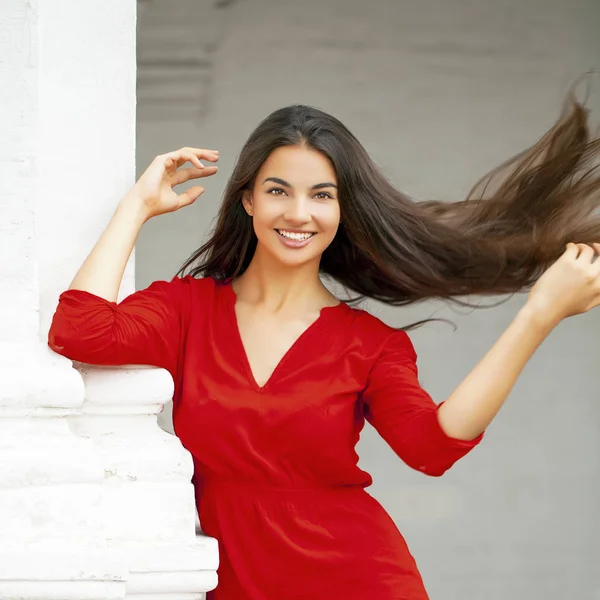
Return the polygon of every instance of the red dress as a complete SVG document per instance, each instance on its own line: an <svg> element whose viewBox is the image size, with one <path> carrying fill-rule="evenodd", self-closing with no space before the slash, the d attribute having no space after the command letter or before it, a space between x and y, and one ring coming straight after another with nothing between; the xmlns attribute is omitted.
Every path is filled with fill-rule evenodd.
<svg viewBox="0 0 600 600"><path fill-rule="evenodd" d="M231 284L187 277L157 282L116 304L84 291L72 290L62 293L49 334L50 348L72 359L93 364L147 364L166 368L174 378L174 427L177 435L193 457L196 500L203 531L218 540L220 553L219 586L207 596L213 600L427 600L427 594L413 558L393 521L379 503L363 489L373 483L369 474L358 468L355 447L366 418L408 465L429 475L439 476L481 440L463 441L448 437L438 424L436 405L418 383L415 352L407 334L395 330L367 312L344 304L323 309L318 319L295 342L263 387L256 385L239 334L234 309L236 297Z"/></svg>

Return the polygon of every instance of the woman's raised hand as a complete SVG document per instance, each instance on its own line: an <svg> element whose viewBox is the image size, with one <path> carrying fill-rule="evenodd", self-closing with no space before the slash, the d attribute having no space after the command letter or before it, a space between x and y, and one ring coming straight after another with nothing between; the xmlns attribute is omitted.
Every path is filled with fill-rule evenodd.
<svg viewBox="0 0 600 600"><path fill-rule="evenodd" d="M529 293L527 304L541 317L547 319L552 323L556 323L565 318L578 314L586 312L595 307L600 306L600 242L592 245L569 243L566 250L561 257L542 274Z"/></svg>
<svg viewBox="0 0 600 600"><path fill-rule="evenodd" d="M192 204L205 190L202 186L194 186L179 194L172 190L174 186L191 180L213 175L219 170L216 165L205 166L200 160L215 162L219 159L219 151L186 147L178 150L157 156L138 180L128 195L136 198L142 205L146 220L159 215L177 210L182 207ZM182 167L189 162L192 166Z"/></svg>

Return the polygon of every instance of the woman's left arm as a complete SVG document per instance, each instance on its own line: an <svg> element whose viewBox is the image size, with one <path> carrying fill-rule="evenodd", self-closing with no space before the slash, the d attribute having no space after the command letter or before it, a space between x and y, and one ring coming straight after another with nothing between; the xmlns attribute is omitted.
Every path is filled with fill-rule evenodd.
<svg viewBox="0 0 600 600"><path fill-rule="evenodd" d="M457 439L472 440L482 433L493 419L510 393L519 375L534 352L559 322L568 317L585 312L600 304L600 257L594 260L595 254L600 255L600 244L568 244L565 253L543 274L530 291L527 302L501 337L468 376L439 408L438 417L441 427L447 435Z"/></svg>

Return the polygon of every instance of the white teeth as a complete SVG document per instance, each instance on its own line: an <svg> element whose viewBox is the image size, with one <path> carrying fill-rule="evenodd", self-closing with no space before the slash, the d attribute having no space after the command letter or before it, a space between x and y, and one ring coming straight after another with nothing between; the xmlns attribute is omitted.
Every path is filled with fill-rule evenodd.
<svg viewBox="0 0 600 600"><path fill-rule="evenodd" d="M295 240L301 241L305 240L309 238L314 234L310 233L297 233L289 232L281 230L278 230L278 233L284 237Z"/></svg>

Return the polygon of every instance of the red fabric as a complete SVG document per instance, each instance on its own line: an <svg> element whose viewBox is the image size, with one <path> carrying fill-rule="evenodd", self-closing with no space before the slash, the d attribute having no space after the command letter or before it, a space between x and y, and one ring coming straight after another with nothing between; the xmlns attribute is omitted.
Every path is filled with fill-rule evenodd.
<svg viewBox="0 0 600 600"><path fill-rule="evenodd" d="M436 405L419 384L414 348L405 332L397 332L367 312L343 304L323 309L318 320L295 342L264 387L259 387L252 376L235 320L235 294L230 284L189 277L154 283L116 305L87 292L72 290L62 293L49 334L49 347L74 360L102 365L147 364L167 368L174 378L174 428L181 441L193 456L196 499L203 531L218 540L220 552L219 586L207 596L212 600L366 600L427 600L420 574L400 532L383 508L364 488L372 483L370 475L358 468L355 447L366 418L409 466L437 477L482 440L462 441L446 436L438 423Z"/></svg>

